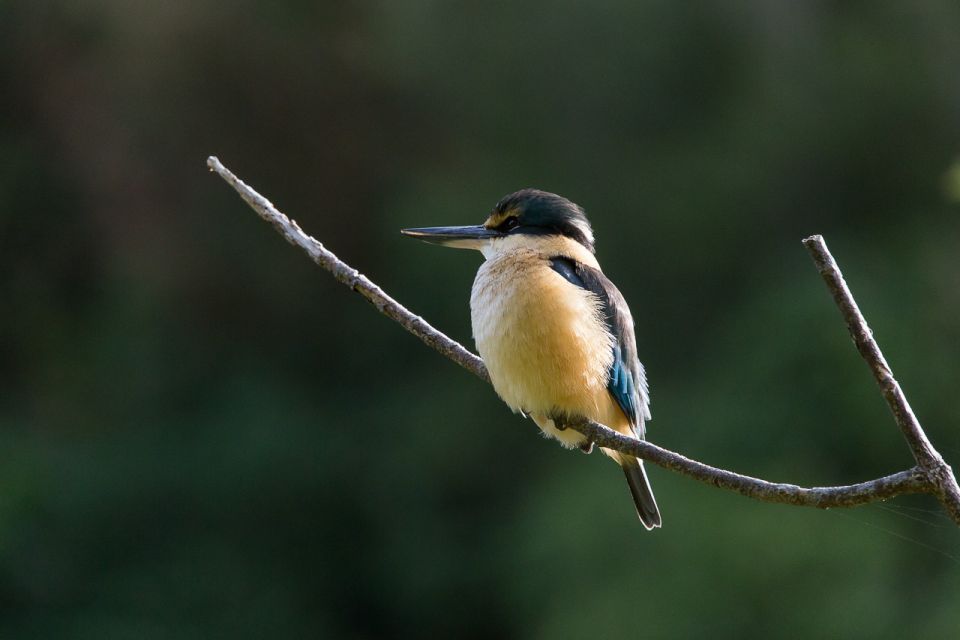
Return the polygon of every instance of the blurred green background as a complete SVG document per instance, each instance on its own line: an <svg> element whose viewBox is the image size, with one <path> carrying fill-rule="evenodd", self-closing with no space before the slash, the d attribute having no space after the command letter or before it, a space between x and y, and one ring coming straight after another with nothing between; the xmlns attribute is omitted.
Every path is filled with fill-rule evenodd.
<svg viewBox="0 0 960 640"><path fill-rule="evenodd" d="M480 255L439 249L399 237L400 226L479 223L500 196L527 185L556 191L585 206L595 226L600 260L632 306L652 389L651 440L706 462L775 480L817 485L858 481L907 468L912 459L799 240L824 233L930 437L953 465L960 465L960 6L953 0L913 2L530 2L164 2L89 0L0 3L0 634L4 638L210 638L955 637L960 625L960 533L925 496L832 512L757 503L655 468L650 471L666 526L649 535L639 526L619 471L605 459L564 451L502 405L490 388L419 343L289 247L204 166L213 153L338 254L450 335L471 346L467 298Z"/></svg>

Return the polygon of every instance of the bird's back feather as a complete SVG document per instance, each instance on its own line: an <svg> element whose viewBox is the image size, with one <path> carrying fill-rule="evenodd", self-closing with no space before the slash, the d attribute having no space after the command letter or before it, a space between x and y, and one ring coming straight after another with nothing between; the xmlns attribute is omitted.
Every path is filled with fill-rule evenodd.
<svg viewBox="0 0 960 640"><path fill-rule="evenodd" d="M649 400L645 372L638 358L632 317L623 296L612 282L599 270L563 256L555 256L550 259L552 268L571 283L591 292L600 300L605 322L614 340L612 365L609 374L608 389L632 423L637 437L644 438L644 421L650 419Z"/></svg>
<svg viewBox="0 0 960 640"><path fill-rule="evenodd" d="M650 419L648 390L644 370L638 359L633 322L628 306L617 288L600 270L583 264L564 256L555 256L550 259L552 268L572 284L590 291L600 300L606 324L613 337L613 356L607 384L608 391L628 421L633 434L640 439L645 438L645 420ZM625 475L640 519L648 530L661 526L661 516L642 462L634 457L604 451L620 463ZM618 421L615 416L607 425L616 430Z"/></svg>

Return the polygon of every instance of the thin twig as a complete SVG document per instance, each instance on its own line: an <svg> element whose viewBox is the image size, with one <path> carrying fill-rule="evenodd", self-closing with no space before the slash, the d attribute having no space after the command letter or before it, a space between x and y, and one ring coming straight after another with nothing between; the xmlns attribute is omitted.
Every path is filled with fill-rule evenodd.
<svg viewBox="0 0 960 640"><path fill-rule="evenodd" d="M859 352L871 371L919 467L934 486L936 495L953 519L960 525L960 490L952 470L932 444L922 428L864 318L836 262L828 249L822 236L814 235L803 241L833 297Z"/></svg>
<svg viewBox="0 0 960 640"><path fill-rule="evenodd" d="M928 474L919 466L887 476L857 484L845 486L807 488L789 484L774 483L710 466L647 442L622 435L599 423L589 421L573 427L598 445L635 456L705 483L763 501L824 508L854 506L888 499L901 494L931 493L936 490ZM489 383L489 377L481 359L388 296L380 287L338 258L318 241L304 233L297 224L275 208L269 201L240 180L214 157L209 157L207 165L230 184L254 210L292 244L301 248L317 264L330 272L336 279L359 293L385 315L396 321L426 344Z"/></svg>

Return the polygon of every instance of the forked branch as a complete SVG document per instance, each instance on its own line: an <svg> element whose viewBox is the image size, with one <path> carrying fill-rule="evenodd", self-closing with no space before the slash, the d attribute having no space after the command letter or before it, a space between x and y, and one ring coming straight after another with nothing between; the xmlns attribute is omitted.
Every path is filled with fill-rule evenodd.
<svg viewBox="0 0 960 640"><path fill-rule="evenodd" d="M833 295L860 352L869 365L913 452L917 466L891 475L852 485L807 488L789 484L774 483L710 466L647 442L624 436L601 424L590 421L574 427L598 445L629 454L711 485L730 490L761 501L825 508L854 506L887 499L903 494L930 493L937 497L954 520L960 525L960 491L952 471L926 437L874 340L822 238L814 235L804 241ZM380 287L336 256L315 239L302 231L297 224L275 208L269 201L239 179L214 157L207 159L208 166L234 188L249 206L274 227L287 241L303 250L317 265L328 271L339 281L360 294L382 313L397 322L428 345L487 382L489 377L481 359L410 311L383 291Z"/></svg>
<svg viewBox="0 0 960 640"><path fill-rule="evenodd" d="M871 371L918 465L938 499L954 521L960 524L960 489L952 469L933 446L921 426L883 355L836 263L826 246L822 236L814 235L803 241L833 297L859 352Z"/></svg>

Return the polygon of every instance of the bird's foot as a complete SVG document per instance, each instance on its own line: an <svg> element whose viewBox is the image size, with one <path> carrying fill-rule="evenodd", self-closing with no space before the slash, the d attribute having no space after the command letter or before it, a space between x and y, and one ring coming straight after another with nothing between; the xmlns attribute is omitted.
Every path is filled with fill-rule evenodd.
<svg viewBox="0 0 960 640"><path fill-rule="evenodd" d="M575 418L565 414L557 413L549 414L549 418L556 430L562 432L572 428L576 429L577 425L582 423L582 419ZM588 454L592 452L594 445L593 441L587 440L581 444L576 445L583 453Z"/></svg>

